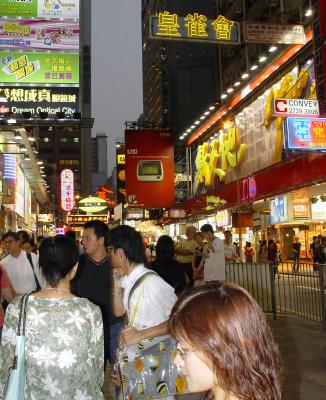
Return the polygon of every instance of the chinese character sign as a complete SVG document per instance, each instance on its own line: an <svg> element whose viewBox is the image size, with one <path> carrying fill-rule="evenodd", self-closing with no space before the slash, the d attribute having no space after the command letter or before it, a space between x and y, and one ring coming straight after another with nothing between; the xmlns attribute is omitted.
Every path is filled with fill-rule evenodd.
<svg viewBox="0 0 326 400"><path fill-rule="evenodd" d="M219 43L238 44L240 41L240 36L239 23L229 20L220 14L215 20L207 19L207 16L197 13L189 14L183 18L176 14L165 11L160 13L156 16L151 16L150 27L150 37L156 39L170 39L179 40L202 41L213 43Z"/></svg>
<svg viewBox="0 0 326 400"><path fill-rule="evenodd" d="M0 0L0 15L10 17L23 17L28 18L32 17L43 18L64 18L79 19L79 0L9 0Z"/></svg>
<svg viewBox="0 0 326 400"><path fill-rule="evenodd" d="M61 173L60 177L61 197L61 206L64 211L69 211L73 210L74 206L74 175L71 169L64 169Z"/></svg>
<svg viewBox="0 0 326 400"><path fill-rule="evenodd" d="M37 20L0 19L0 47L20 49L53 50L66 50L79 51L79 23L71 21Z"/></svg>
<svg viewBox="0 0 326 400"><path fill-rule="evenodd" d="M326 150L326 119L320 118L300 118L290 117L286 119L284 126L286 131L285 140L285 147L290 150Z"/></svg>
<svg viewBox="0 0 326 400"><path fill-rule="evenodd" d="M64 112L66 117L73 117L73 113L79 111L79 89L74 87L45 87L35 86L31 87L11 86L2 86L2 92L7 99L7 103L15 117L22 117L22 112L30 112L32 118L38 117L38 112L48 112L49 116L55 116L57 112Z"/></svg>
<svg viewBox="0 0 326 400"><path fill-rule="evenodd" d="M0 82L5 83L34 83L79 84L79 54L55 53L46 53L28 52L24 53L6 52L0 52Z"/></svg>
<svg viewBox="0 0 326 400"><path fill-rule="evenodd" d="M232 127L225 131L221 131L218 138L215 138L198 146L195 162L194 193L198 194L208 189L212 189L217 180L224 181L227 172L230 168L234 168L240 165L244 161L247 151L247 144L240 144L240 134L238 129Z"/></svg>

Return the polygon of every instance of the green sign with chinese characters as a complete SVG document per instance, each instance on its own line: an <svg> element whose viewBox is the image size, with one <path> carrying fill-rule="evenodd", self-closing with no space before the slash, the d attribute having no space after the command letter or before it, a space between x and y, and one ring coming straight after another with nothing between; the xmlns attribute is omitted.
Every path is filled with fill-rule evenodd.
<svg viewBox="0 0 326 400"><path fill-rule="evenodd" d="M0 0L0 16L17 17L36 17L38 8L38 0L20 1L4 0Z"/></svg>
<svg viewBox="0 0 326 400"><path fill-rule="evenodd" d="M24 53L10 52L0 52L0 83L17 83L26 84L33 83L42 84L46 83L53 84L79 84L79 54L53 53L46 53L28 52Z"/></svg>
<svg viewBox="0 0 326 400"><path fill-rule="evenodd" d="M154 39L173 40L184 40L223 44L240 44L240 34L239 23L234 21L229 20L220 14L215 20L209 19L204 15L196 13L181 17L176 14L171 14L167 11L163 11L154 16L151 16L150 27L150 37Z"/></svg>
<svg viewBox="0 0 326 400"><path fill-rule="evenodd" d="M0 15L3 17L14 17L31 18L35 17L40 18L66 18L79 19L79 0L0 0Z"/></svg>

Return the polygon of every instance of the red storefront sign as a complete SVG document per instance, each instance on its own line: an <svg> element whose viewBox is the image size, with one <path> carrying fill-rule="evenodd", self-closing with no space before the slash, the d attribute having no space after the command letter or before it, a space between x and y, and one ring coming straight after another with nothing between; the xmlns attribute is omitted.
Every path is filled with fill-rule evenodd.
<svg viewBox="0 0 326 400"><path fill-rule="evenodd" d="M271 166L259 171L254 175L255 185L255 198L251 201L255 201L275 196L312 185L318 183L326 182L326 154L317 153L290 158L287 160ZM245 182L245 204L247 204L249 196L248 186L247 186L246 178L242 178L238 182L234 181L228 184L222 185L214 192L206 194L195 199L190 200L180 207L187 208L188 213L197 209L202 208L205 203L204 199L208 195L218 195L226 201L226 208L234 207L238 205L238 200L237 193L240 193L239 199L240 207L243 200L241 199L243 182Z"/></svg>

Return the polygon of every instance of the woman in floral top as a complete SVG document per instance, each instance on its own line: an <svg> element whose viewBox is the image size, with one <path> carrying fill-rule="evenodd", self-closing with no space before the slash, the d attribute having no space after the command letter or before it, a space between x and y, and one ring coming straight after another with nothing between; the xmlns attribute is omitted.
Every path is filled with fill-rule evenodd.
<svg viewBox="0 0 326 400"><path fill-rule="evenodd" d="M30 296L27 305L25 344L26 378L24 400L44 400L53 398L59 400L99 400L104 399L101 389L103 382L103 329L101 313L99 308L86 299L76 297L70 293L70 282L76 274L79 253L76 245L70 238L60 235L53 238L45 239L41 246L39 261L47 284L43 290ZM5 385L8 379L8 369L12 366L14 355L20 305L20 297L8 306L4 325L0 350L0 399L4 398Z"/></svg>

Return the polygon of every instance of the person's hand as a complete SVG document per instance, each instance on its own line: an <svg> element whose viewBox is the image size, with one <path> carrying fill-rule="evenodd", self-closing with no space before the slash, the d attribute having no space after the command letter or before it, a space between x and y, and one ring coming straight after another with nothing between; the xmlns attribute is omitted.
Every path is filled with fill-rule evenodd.
<svg viewBox="0 0 326 400"><path fill-rule="evenodd" d="M139 332L136 328L132 327L128 328L126 328L126 329L122 331L120 338L120 343L122 347L126 347L131 345L136 344L142 340L142 339Z"/></svg>

